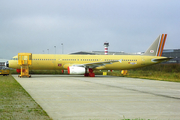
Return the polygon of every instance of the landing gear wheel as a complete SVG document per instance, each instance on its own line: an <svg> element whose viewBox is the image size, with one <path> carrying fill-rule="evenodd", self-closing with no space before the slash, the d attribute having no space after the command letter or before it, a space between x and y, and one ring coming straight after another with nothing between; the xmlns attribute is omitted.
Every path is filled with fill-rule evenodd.
<svg viewBox="0 0 180 120"><path fill-rule="evenodd" d="M90 78L91 77L95 77L95 73L89 73Z"/></svg>
<svg viewBox="0 0 180 120"><path fill-rule="evenodd" d="M87 77L89 76L89 73L85 73L84 76Z"/></svg>

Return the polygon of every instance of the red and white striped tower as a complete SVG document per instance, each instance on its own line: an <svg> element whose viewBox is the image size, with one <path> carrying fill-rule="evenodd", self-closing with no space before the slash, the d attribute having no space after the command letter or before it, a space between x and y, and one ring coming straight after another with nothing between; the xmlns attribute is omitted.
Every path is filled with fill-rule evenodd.
<svg viewBox="0 0 180 120"><path fill-rule="evenodd" d="M110 43L106 42L104 44L105 55L108 55L108 48L109 44Z"/></svg>

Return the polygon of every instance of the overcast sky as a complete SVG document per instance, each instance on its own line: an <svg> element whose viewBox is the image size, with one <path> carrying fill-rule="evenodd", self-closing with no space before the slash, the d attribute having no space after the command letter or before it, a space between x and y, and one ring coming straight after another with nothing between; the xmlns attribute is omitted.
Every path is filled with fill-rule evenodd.
<svg viewBox="0 0 180 120"><path fill-rule="evenodd" d="M180 33L180 0L0 0L0 58L5 58L9 59L21 52L26 52L39 54L48 53L48 48L50 54L54 54L56 45L56 54L62 54L62 47L61 43L63 43L64 51L63 49L64 54L81 51L104 51L103 43L107 41L110 44L109 51L122 51L130 53L145 51L153 42L157 38L159 34L166 33L168 34L166 42L165 49L180 49L180 41L179 37Z"/></svg>

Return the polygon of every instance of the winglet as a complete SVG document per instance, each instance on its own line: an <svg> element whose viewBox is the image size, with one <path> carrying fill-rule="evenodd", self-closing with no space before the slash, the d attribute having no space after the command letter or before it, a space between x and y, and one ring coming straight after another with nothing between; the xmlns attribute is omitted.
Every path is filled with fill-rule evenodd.
<svg viewBox="0 0 180 120"><path fill-rule="evenodd" d="M159 35L158 37L154 42L146 51L143 55L152 56L162 56L162 54L164 47L167 36L167 34L161 34L163 35Z"/></svg>

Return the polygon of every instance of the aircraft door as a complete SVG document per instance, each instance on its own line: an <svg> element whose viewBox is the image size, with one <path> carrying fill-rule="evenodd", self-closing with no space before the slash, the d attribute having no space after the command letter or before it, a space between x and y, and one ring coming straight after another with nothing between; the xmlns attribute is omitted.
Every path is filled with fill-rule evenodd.
<svg viewBox="0 0 180 120"><path fill-rule="evenodd" d="M141 58L141 65L145 65L145 59L143 55Z"/></svg>

